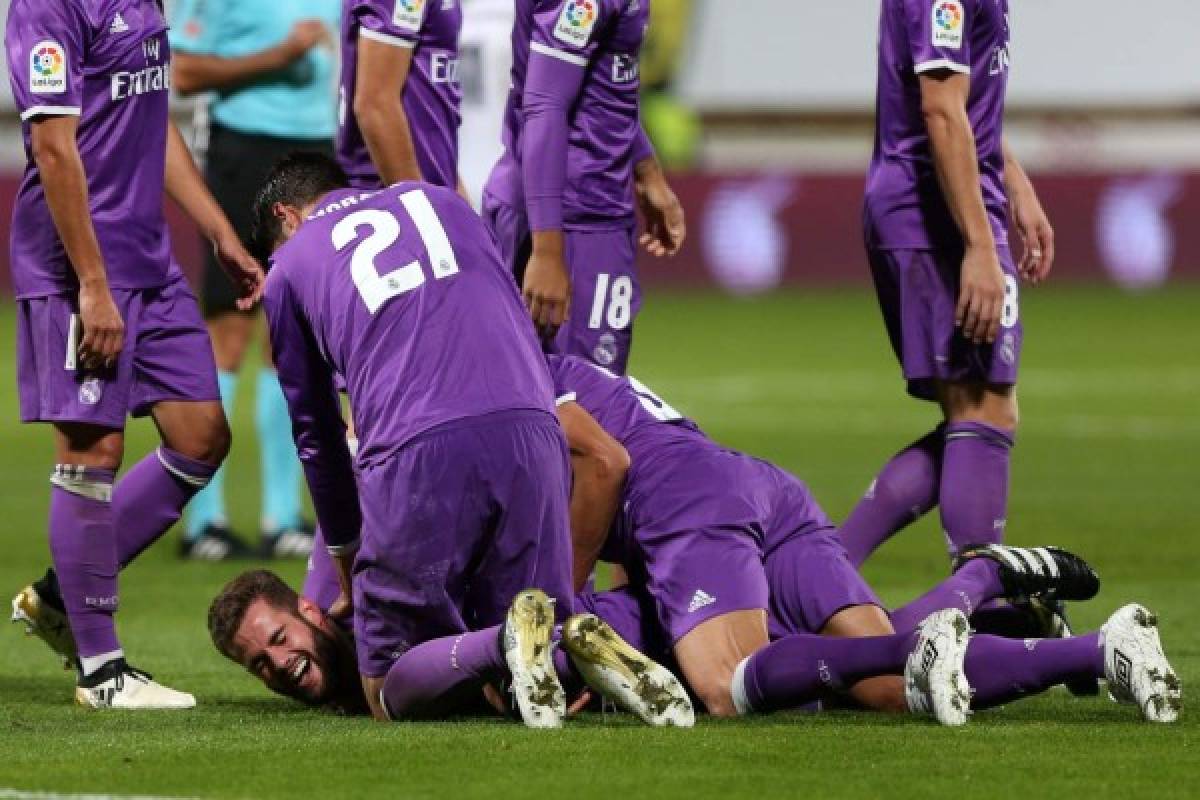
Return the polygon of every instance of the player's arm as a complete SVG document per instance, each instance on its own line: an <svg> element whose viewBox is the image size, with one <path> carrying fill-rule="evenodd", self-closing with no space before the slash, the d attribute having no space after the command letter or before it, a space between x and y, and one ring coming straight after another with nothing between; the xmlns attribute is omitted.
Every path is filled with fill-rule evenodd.
<svg viewBox="0 0 1200 800"><path fill-rule="evenodd" d="M328 612L333 616L342 617L351 610L351 567L358 544L362 522L357 487L332 373L322 356L309 326L303 318L286 281L276 278L263 297L276 371L289 408L297 451L303 466L315 513L337 571L341 595Z"/></svg>
<svg viewBox="0 0 1200 800"><path fill-rule="evenodd" d="M328 26L318 19L305 19L295 23L284 40L275 46L242 56L224 57L187 49L186 41L177 44L172 57L172 84L179 93L185 96L201 92L231 88L250 83L266 75L284 70L316 46L323 43L333 44Z"/></svg>
<svg viewBox="0 0 1200 800"><path fill-rule="evenodd" d="M994 238L982 193L975 136L967 111L967 101L970 85L970 76L951 69L937 68L919 74L922 111L929 137L936 174L944 198L964 241L965 253L962 262L956 320L964 336L978 343L996 341L1004 298L1005 285Z"/></svg>
<svg viewBox="0 0 1200 800"><path fill-rule="evenodd" d="M31 122L31 151L54 224L79 283L79 312L83 333L78 354L83 367L90 369L112 366L123 347L124 323L109 291L105 265L90 213L87 179L76 141L78 116L71 114L54 116L34 116Z"/></svg>
<svg viewBox="0 0 1200 800"><path fill-rule="evenodd" d="M623 446L611 436L577 403L569 395L559 400L558 416L566 436L571 458L573 477L570 505L574 591L582 590L593 570L618 510L623 486L630 464L629 455Z"/></svg>
<svg viewBox="0 0 1200 800"><path fill-rule="evenodd" d="M593 3L594 18L587 29L576 34L564 33L565 3L546 0L535 7L529 58L522 95L524 118L521 139L521 169L527 216L532 234L532 254L525 270L522 294L533 321L543 335L551 335L568 319L571 291L563 232L563 194L565 189L569 135L569 112L579 98L590 62L596 50L595 35L612 12L604 2Z"/></svg>
<svg viewBox="0 0 1200 800"><path fill-rule="evenodd" d="M639 125L638 134L633 146L634 180L635 194L642 213L645 227L639 241L646 251L657 257L672 256L678 252L687 236L684 211L675 194L670 187L652 146L643 129Z"/></svg>
<svg viewBox="0 0 1200 800"><path fill-rule="evenodd" d="M177 203L211 244L219 261L238 292L238 307L244 310L252 308L258 301L261 294L264 277L262 268L246 250L236 232L207 187L180 133L173 122L168 122L165 170L165 190L169 197Z"/></svg>
<svg viewBox="0 0 1200 800"><path fill-rule="evenodd" d="M1016 157L1006 139L1003 144L1005 163L1005 181L1013 222L1023 242L1024 249L1018 270L1024 278L1035 285L1047 278L1053 266L1055 255L1055 234L1047 215L1028 176Z"/></svg>
<svg viewBox="0 0 1200 800"><path fill-rule="evenodd" d="M389 37L364 27L360 31L358 47L358 66L353 101L353 111L374 165L385 185L422 179L409 122L402 103L402 93L410 72L414 53L413 43L401 38Z"/></svg>

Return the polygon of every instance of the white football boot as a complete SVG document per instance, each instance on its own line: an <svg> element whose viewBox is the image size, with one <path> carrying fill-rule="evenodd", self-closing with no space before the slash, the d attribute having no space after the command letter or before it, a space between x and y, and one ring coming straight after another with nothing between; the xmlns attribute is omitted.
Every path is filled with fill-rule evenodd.
<svg viewBox="0 0 1200 800"><path fill-rule="evenodd" d="M11 622L24 624L26 635L39 637L62 659L65 670L77 666L78 660L76 647L66 614L45 601L35 584L31 584L20 591L12 600Z"/></svg>
<svg viewBox="0 0 1200 800"><path fill-rule="evenodd" d="M193 708L197 703L192 695L165 687L154 681L150 675L130 666L122 659L118 658L107 663L91 675L80 678L76 688L75 697L77 704L94 709L180 710Z"/></svg>
<svg viewBox="0 0 1200 800"><path fill-rule="evenodd" d="M916 645L907 660L904 673L907 704L911 713L932 715L944 726L961 726L967 722L970 711L971 690L965 676L964 661L969 639L969 626L967 618L959 609L948 609L933 613L919 624Z"/></svg>
<svg viewBox="0 0 1200 800"><path fill-rule="evenodd" d="M502 632L502 646L512 679L511 688L524 724L532 728L557 728L562 726L566 713L566 697L554 668L551 641L554 625L554 603L544 592L536 589L526 589L517 594L508 613Z"/></svg>
<svg viewBox="0 0 1200 800"><path fill-rule="evenodd" d="M1110 695L1114 701L1137 705L1144 718L1148 721L1170 723L1177 719L1182 706L1182 683L1164 655L1154 614L1140 604L1129 604L1117 610L1102 627L1105 651L1105 673Z"/></svg>
<svg viewBox="0 0 1200 800"><path fill-rule="evenodd" d="M563 627L562 643L587 685L652 726L692 727L694 723L694 708L684 688L672 673L635 649L621 638L611 626L593 614L579 614L570 618Z"/></svg>

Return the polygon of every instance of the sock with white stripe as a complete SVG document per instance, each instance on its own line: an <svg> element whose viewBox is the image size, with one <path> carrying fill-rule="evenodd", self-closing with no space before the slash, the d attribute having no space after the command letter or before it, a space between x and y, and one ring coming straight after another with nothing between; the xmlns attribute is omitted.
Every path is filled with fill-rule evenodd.
<svg viewBox="0 0 1200 800"><path fill-rule="evenodd" d="M906 659L913 646L914 635L910 632L896 635L856 638L839 638L810 634L794 634L782 637L756 652L737 667L730 689L738 714L800 708L829 694L843 692L863 679L885 675L903 675Z"/></svg>
<svg viewBox="0 0 1200 800"><path fill-rule="evenodd" d="M113 495L113 513L116 525L119 561L123 568L160 537L178 520L185 505L210 482L218 467L188 458L164 446L160 446L128 471L117 485Z"/></svg>
<svg viewBox="0 0 1200 800"><path fill-rule="evenodd" d="M213 475L205 488L196 495L189 505L186 518L185 535L188 540L197 539L209 525L228 525L224 493L224 482L225 470L220 470ZM221 401L227 419L231 419L236 392L238 377L236 373L218 370L218 382Z"/></svg>
<svg viewBox="0 0 1200 800"><path fill-rule="evenodd" d="M1003 541L1006 521L1009 488L1010 454L1014 441L1012 432L977 422L958 422L947 426L939 495L941 519L951 552L957 552L967 545L999 542Z"/></svg>
<svg viewBox="0 0 1200 800"><path fill-rule="evenodd" d="M120 649L113 618L118 602L117 578L118 566L112 495L115 471L75 465L57 465L51 479L52 485L49 519L49 545L63 601L80 657L92 657Z"/></svg>

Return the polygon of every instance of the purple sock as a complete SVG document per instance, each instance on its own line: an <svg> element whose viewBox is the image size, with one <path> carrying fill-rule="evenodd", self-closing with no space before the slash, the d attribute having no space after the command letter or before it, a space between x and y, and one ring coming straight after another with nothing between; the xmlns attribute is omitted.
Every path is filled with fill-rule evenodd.
<svg viewBox="0 0 1200 800"><path fill-rule="evenodd" d="M1003 541L1006 521L1009 481L1010 452L1014 442L1013 433L983 423L961 422L947 425L939 499L942 523L951 551L956 553L966 545Z"/></svg>
<svg viewBox="0 0 1200 800"><path fill-rule="evenodd" d="M741 714L748 711L765 712L795 708L819 699L821 695L843 690L866 678L878 676L903 674L906 659L913 646L912 633L888 636L859 638L838 638L807 634L794 634L781 638L755 653L738 668L733 681L734 702Z"/></svg>
<svg viewBox="0 0 1200 800"><path fill-rule="evenodd" d="M389 669L382 691L385 708L392 719L419 717L429 714L445 714L445 707L439 709L439 701L467 685L477 686L506 669L505 659L499 642L499 625L481 630L434 639L412 648L399 658Z"/></svg>
<svg viewBox="0 0 1200 800"><path fill-rule="evenodd" d="M999 578L999 565L989 559L979 558L970 561L948 579L940 583L924 595L894 611L890 615L894 629L898 632L914 630L918 624L935 611L952 608L959 608L969 617L986 602L1003 595L1003 588Z"/></svg>
<svg viewBox="0 0 1200 800"><path fill-rule="evenodd" d="M188 458L162 445L144 458L128 471L116 486L113 495L113 512L117 534L119 561L122 569L158 539L178 520L186 503L209 482L219 467Z"/></svg>
<svg viewBox="0 0 1200 800"><path fill-rule="evenodd" d="M71 465L57 465L53 474L49 521L49 539L51 554L71 628L81 657L93 657L120 650L113 617L118 605L117 575L118 565L114 518L111 499L115 471Z"/></svg>
<svg viewBox="0 0 1200 800"><path fill-rule="evenodd" d="M1104 651L1102 634L1094 633L1063 639L1009 639L984 635L971 636L965 660L966 676L974 692L972 707L978 709L988 708L1030 695L1075 678L1104 677Z"/></svg>
<svg viewBox="0 0 1200 800"><path fill-rule="evenodd" d="M859 566L881 545L894 534L925 514L937 504L944 438L943 428L939 427L895 455L883 468L841 527L842 540L854 565Z"/></svg>

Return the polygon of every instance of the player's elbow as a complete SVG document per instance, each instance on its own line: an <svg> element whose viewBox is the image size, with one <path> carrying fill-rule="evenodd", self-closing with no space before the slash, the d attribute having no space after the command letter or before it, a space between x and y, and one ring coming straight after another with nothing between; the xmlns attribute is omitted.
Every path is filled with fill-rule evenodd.
<svg viewBox="0 0 1200 800"><path fill-rule="evenodd" d="M204 91L207 87L201 81L195 71L184 65L177 62L172 65L171 80L172 87L180 95L186 97Z"/></svg>
<svg viewBox="0 0 1200 800"><path fill-rule="evenodd" d="M40 125L36 125L33 130L31 137L31 156L43 176L54 173L62 168L73 160L74 141L58 135L45 129Z"/></svg>
<svg viewBox="0 0 1200 800"><path fill-rule="evenodd" d="M388 124L404 114L398 97L380 96L375 93L361 91L356 93L352 105L354 115L358 125L364 136L388 135L394 132L395 124Z"/></svg>
<svg viewBox="0 0 1200 800"><path fill-rule="evenodd" d="M593 470L597 478L608 485L622 485L631 466L631 460L627 450L620 443L614 442L598 451L592 455Z"/></svg>

